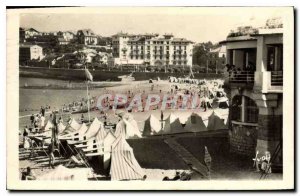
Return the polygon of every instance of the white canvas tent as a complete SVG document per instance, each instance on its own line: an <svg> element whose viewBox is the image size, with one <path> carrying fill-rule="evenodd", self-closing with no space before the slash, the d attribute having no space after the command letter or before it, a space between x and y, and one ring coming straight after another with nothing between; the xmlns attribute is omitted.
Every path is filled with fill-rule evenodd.
<svg viewBox="0 0 300 196"><path fill-rule="evenodd" d="M141 134L138 128L137 122L133 119L131 115L127 114L125 114L129 116L127 117L123 117L123 119L117 123L116 127L115 136L118 137L122 135L124 138L129 139L127 138L141 137Z"/></svg>
<svg viewBox="0 0 300 196"><path fill-rule="evenodd" d="M158 134L166 134L177 133L184 132L183 128L180 122L179 118L177 118L172 112L166 120L165 120L163 128Z"/></svg>
<svg viewBox="0 0 300 196"><path fill-rule="evenodd" d="M96 118L95 117L93 121L90 125L88 129L85 134L86 138L86 140L87 140L95 136L96 136L96 135L101 127L102 126L104 130L104 126L102 122L101 122Z"/></svg>
<svg viewBox="0 0 300 196"><path fill-rule="evenodd" d="M149 136L159 132L161 129L161 124L157 118L151 114L148 119L147 118L144 124L143 135L144 136Z"/></svg>
<svg viewBox="0 0 300 196"><path fill-rule="evenodd" d="M60 122L58 125L58 133L60 134L61 133L65 130L66 126L62 123Z"/></svg>
<svg viewBox="0 0 300 196"><path fill-rule="evenodd" d="M215 112L215 110L208 118L208 123L207 130L217 130L228 129L225 124L224 121L224 119L221 119Z"/></svg>
<svg viewBox="0 0 300 196"><path fill-rule="evenodd" d="M192 113L187 120L184 129L187 132L196 132L207 131L207 129L203 121L202 117L195 113Z"/></svg>
<svg viewBox="0 0 300 196"><path fill-rule="evenodd" d="M135 121L131 115L130 115L129 119L124 121L126 125L126 139L132 138L136 138L136 137L140 138L142 137L140 132L138 126L137 122Z"/></svg>
<svg viewBox="0 0 300 196"><path fill-rule="evenodd" d="M72 118L69 122L69 126L75 130L78 130L81 126L76 120Z"/></svg>
<svg viewBox="0 0 300 196"><path fill-rule="evenodd" d="M133 150L126 141L125 138L120 135L112 145L111 164L110 172L111 178L111 180L115 181L120 180L138 180L142 179L145 173L144 172L137 161L133 153Z"/></svg>
<svg viewBox="0 0 300 196"><path fill-rule="evenodd" d="M48 131L54 127L54 126L50 120L48 120L44 128L44 131Z"/></svg>

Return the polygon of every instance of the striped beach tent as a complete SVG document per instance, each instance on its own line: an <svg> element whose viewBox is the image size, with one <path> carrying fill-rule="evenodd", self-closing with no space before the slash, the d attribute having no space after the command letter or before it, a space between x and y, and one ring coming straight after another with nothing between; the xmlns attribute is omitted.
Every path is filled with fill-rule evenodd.
<svg viewBox="0 0 300 196"><path fill-rule="evenodd" d="M105 170L109 168L111 161L112 144L115 142L116 138L112 132L110 130L105 137L103 141L103 156L104 168Z"/></svg>
<svg viewBox="0 0 300 196"><path fill-rule="evenodd" d="M187 132L196 132L207 131L207 129L202 119L202 117L195 113L192 113L187 120L184 129Z"/></svg>
<svg viewBox="0 0 300 196"><path fill-rule="evenodd" d="M143 132L143 136L149 136L159 132L161 129L161 124L157 118L153 115L151 114L147 120L145 121L144 126Z"/></svg>
<svg viewBox="0 0 300 196"><path fill-rule="evenodd" d="M207 130L217 130L228 129L224 122L224 119L222 119L217 115L215 111L213 111L213 112L208 118L208 123Z"/></svg>
<svg viewBox="0 0 300 196"><path fill-rule="evenodd" d="M120 136L116 140L112 145L111 162L111 166L110 170L111 180L115 181L122 180L141 180L145 174L143 170L140 166L135 157L133 153L133 149L131 148L127 142L124 137Z"/></svg>

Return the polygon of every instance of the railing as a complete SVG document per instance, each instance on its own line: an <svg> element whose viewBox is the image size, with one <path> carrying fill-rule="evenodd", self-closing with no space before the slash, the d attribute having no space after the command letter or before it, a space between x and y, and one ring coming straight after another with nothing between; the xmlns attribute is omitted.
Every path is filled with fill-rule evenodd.
<svg viewBox="0 0 300 196"><path fill-rule="evenodd" d="M271 86L282 86L283 84L283 71L272 71L271 74Z"/></svg>
<svg viewBox="0 0 300 196"><path fill-rule="evenodd" d="M229 73L229 82L233 84L254 84L254 72L248 71L233 71Z"/></svg>

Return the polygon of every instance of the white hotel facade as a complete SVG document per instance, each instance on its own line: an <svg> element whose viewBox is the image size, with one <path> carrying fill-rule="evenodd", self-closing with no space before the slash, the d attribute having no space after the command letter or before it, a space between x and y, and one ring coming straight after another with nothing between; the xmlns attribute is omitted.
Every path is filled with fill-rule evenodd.
<svg viewBox="0 0 300 196"><path fill-rule="evenodd" d="M124 33L119 33L111 37L112 41L113 55L115 59L115 64L120 65L140 65L142 64L154 66L166 66L170 65L179 66L192 66L193 42L188 40L184 38L174 38L174 36L170 34L166 34L160 37L158 34L151 34L135 35Z"/></svg>

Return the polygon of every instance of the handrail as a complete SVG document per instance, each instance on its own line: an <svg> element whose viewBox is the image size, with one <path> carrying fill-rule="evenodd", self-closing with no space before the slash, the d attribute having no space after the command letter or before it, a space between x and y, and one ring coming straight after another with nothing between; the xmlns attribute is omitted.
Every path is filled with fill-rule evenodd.
<svg viewBox="0 0 300 196"><path fill-rule="evenodd" d="M283 71L271 71L271 85L274 86L282 86L283 84Z"/></svg>
<svg viewBox="0 0 300 196"><path fill-rule="evenodd" d="M232 71L230 72L229 73L229 82L232 83L254 83L254 72L252 71Z"/></svg>

